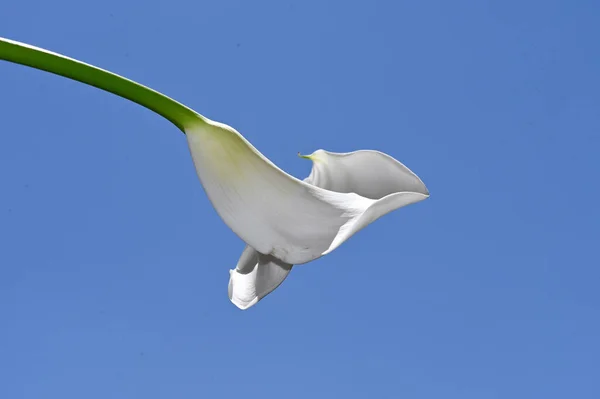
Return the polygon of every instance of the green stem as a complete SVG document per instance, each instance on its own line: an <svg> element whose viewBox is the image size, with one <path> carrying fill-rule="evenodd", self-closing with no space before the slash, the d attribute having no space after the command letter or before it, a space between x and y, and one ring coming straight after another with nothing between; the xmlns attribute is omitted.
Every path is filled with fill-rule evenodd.
<svg viewBox="0 0 600 399"><path fill-rule="evenodd" d="M137 103L161 115L174 124L182 131L192 123L205 120L205 118L186 106L158 92L133 81L113 73L71 58L23 43L0 37L0 60L4 60L46 71L90 85L112 93Z"/></svg>

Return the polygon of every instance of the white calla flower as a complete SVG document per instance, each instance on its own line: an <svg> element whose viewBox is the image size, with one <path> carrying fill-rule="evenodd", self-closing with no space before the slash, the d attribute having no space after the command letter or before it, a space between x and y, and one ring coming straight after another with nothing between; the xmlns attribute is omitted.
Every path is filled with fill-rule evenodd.
<svg viewBox="0 0 600 399"><path fill-rule="evenodd" d="M239 308L248 308L274 289L283 281L294 265L308 262L331 252L355 233L383 215L403 206L421 201L430 195L418 177L397 161L385 154L373 151L362 151L346 154L329 153L321 150L308 157L314 161L312 173L304 182L296 179L275 166L234 129L222 123L212 121L167 96L118 75L71 58L29 45L6 39L0 38L0 58L67 77L102 89L135 102L163 116L185 133L198 176L212 204L223 221L248 245L236 267L230 274L229 293L231 299Z"/></svg>

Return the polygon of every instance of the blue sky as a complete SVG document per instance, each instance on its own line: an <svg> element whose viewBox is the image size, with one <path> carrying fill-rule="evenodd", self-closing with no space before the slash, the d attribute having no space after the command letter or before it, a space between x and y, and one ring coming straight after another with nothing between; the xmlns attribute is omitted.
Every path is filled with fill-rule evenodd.
<svg viewBox="0 0 600 399"><path fill-rule="evenodd" d="M228 270L234 267L244 244L223 224L210 205L195 174L184 136L166 120L126 100L66 79L1 61L0 67L0 397L5 398L347 398L600 398L599 200L600 98L599 3L591 1L221 1L5 1L0 14L0 36L31 43L103 67L155 88L211 118L231 124L280 167L299 178L307 177L311 164L296 157L297 151L379 149L401 160L424 180L432 194L430 199L385 216L324 258L296 268L280 288L249 311L240 311L227 300Z"/></svg>

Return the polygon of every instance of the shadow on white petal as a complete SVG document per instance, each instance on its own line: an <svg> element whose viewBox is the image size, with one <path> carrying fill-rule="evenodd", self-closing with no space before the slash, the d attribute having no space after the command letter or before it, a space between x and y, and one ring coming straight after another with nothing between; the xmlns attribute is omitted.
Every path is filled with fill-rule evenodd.
<svg viewBox="0 0 600 399"><path fill-rule="evenodd" d="M310 175L305 181L324 189L342 193L355 193L361 196L372 199L380 199L390 194L402 192L414 192L429 195L427 188L418 176L402 163L389 155L375 150L362 150L346 153L339 153L329 152L321 149L316 151L306 158L313 160L313 165Z"/></svg>

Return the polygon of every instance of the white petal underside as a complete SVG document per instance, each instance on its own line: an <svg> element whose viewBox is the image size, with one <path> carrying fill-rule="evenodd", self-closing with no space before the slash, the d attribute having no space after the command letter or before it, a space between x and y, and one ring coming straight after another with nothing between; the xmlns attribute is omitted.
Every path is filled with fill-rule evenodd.
<svg viewBox="0 0 600 399"><path fill-rule="evenodd" d="M313 171L305 183L283 172L259 152L233 128L210 120L209 123L192 126L185 130L193 160L199 177L210 201L224 222L248 245L235 270L231 272L229 295L233 303L243 309L251 306L278 286L285 278L294 264L306 263L332 251L355 233L383 215L401 207L424 200L430 195L423 183L406 167L387 155L374 151L360 151L348 154L333 154L321 150L313 154Z"/></svg>

